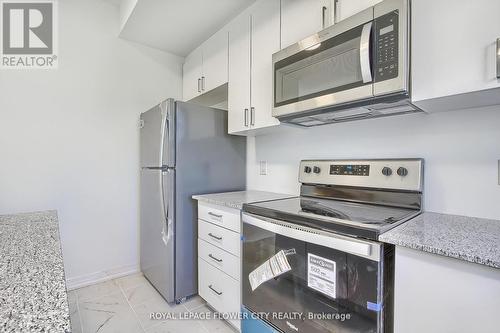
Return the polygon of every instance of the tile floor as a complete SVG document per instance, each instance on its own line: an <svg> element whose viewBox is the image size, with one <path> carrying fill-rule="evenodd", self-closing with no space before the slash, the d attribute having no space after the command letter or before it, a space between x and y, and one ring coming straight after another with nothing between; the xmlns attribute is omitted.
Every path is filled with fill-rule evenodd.
<svg viewBox="0 0 500 333"><path fill-rule="evenodd" d="M214 319L200 319L186 320L164 319L156 320L150 319L150 313L154 312L178 314L182 312L184 316L190 313L205 313L211 310L199 296L194 297L179 305L169 305L141 274L136 274L79 289L69 292L69 299L70 313L73 333L213 333L232 333L236 332L231 326L222 320Z"/></svg>

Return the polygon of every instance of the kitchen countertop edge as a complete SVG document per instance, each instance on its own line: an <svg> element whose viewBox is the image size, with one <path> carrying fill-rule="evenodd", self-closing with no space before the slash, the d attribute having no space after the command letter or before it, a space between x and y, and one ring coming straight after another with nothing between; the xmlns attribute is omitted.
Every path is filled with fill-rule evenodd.
<svg viewBox="0 0 500 333"><path fill-rule="evenodd" d="M420 251L439 255L500 269L500 221L496 220L429 212L425 212L415 218L380 235L379 241Z"/></svg>
<svg viewBox="0 0 500 333"><path fill-rule="evenodd" d="M298 195L294 195L278 193L262 191L250 190L244 191L239 191L215 193L207 194L193 195L192 199L207 203L241 210L244 203L251 203L263 201L283 199L288 198L295 197Z"/></svg>
<svg viewBox="0 0 500 333"><path fill-rule="evenodd" d="M2 277L1 289L7 293L0 297L8 312L0 311L0 326L10 332L23 332L30 330L57 332L71 332L70 313L63 261L60 231L57 210L48 210L26 213L0 215L0 234L4 243L0 247L5 255L0 262L1 266L6 269L1 271Z"/></svg>

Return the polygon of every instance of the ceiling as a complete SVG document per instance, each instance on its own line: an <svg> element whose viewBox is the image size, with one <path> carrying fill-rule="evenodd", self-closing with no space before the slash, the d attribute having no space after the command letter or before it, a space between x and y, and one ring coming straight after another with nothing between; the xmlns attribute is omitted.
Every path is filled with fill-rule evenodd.
<svg viewBox="0 0 500 333"><path fill-rule="evenodd" d="M252 4L256 0L138 0L136 5L120 33L120 37L132 41L169 52L184 57L243 10ZM108 0L117 3L121 0Z"/></svg>

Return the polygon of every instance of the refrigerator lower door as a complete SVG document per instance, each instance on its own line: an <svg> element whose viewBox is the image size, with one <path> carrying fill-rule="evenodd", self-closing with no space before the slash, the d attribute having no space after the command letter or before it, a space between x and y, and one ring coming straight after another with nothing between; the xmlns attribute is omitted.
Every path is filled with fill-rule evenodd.
<svg viewBox="0 0 500 333"><path fill-rule="evenodd" d="M168 302L173 302L175 299L175 267L173 227L174 205L174 183L175 179L173 170L166 171L145 169L141 169L141 192L140 235L140 255L141 269L145 276Z"/></svg>

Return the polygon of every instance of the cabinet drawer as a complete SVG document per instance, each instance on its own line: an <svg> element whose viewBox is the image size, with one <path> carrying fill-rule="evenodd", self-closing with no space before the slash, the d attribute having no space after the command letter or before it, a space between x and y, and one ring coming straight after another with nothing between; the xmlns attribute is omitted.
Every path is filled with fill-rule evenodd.
<svg viewBox="0 0 500 333"><path fill-rule="evenodd" d="M235 232L218 226L208 222L202 220L198 220L198 237L205 241L222 249L240 258L240 234Z"/></svg>
<svg viewBox="0 0 500 333"><path fill-rule="evenodd" d="M221 270L233 278L239 281L240 279L240 258L221 249L199 238L198 241L198 256L213 266Z"/></svg>
<svg viewBox="0 0 500 333"><path fill-rule="evenodd" d="M198 283L199 295L204 299L216 310L220 312L235 314L240 312L240 283L221 271L207 263L202 259L198 257L198 275L199 273ZM239 328L236 321L231 320L232 323Z"/></svg>
<svg viewBox="0 0 500 333"><path fill-rule="evenodd" d="M198 203L198 218L221 226L239 233L241 229L240 222L240 211L236 209L203 203Z"/></svg>

